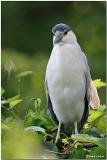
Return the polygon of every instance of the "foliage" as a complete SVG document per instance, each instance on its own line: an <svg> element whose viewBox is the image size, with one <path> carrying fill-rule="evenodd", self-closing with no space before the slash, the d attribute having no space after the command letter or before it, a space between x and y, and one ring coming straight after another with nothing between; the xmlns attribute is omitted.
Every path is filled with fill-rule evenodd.
<svg viewBox="0 0 107 160"><path fill-rule="evenodd" d="M16 78L20 78L28 76L31 74L33 74L33 72L31 71L26 71L22 72L16 75Z"/></svg>
<svg viewBox="0 0 107 160"><path fill-rule="evenodd" d="M74 140L81 142L89 142L93 143L97 145L104 150L106 149L106 138L95 138L97 137L90 136L86 134L81 134L83 135L79 135L75 136L77 135L73 135L70 137Z"/></svg>
<svg viewBox="0 0 107 160"><path fill-rule="evenodd" d="M106 83L102 82L101 79L97 79L93 81L93 82L97 88L105 87L106 85Z"/></svg>
<svg viewBox="0 0 107 160"><path fill-rule="evenodd" d="M1 88L1 95L2 97L5 92L5 89Z"/></svg>
<svg viewBox="0 0 107 160"><path fill-rule="evenodd" d="M59 2L55 1L51 2L52 1L46 2L37 2L39 1L29 2L5 1L1 3L2 21L2 35L3 33L2 40L2 48L11 48L20 51L24 52L30 55L33 54L41 53L45 51L47 53L51 49L50 46L52 44L52 40L51 28L57 23L61 23L61 22L69 24L76 33L79 40L79 41L84 49L85 49L87 54L89 53L92 54L100 55L99 59L99 63L102 64L102 54L104 57L105 51L105 35L106 27L105 23L106 15L106 3L105 1L99 2L90 2L92 1L86 2L81 2L69 1ZM92 60L96 68L97 63L95 63L95 59L92 59ZM102 66L102 67L104 71L104 62Z"/></svg>
<svg viewBox="0 0 107 160"><path fill-rule="evenodd" d="M9 158L20 159L24 158L35 159L51 159L58 158L81 159L86 159L84 158L90 159L91 157L97 159L104 159L106 155L106 148L105 144L106 140L106 109L105 105L101 105L97 111L90 109L88 120L84 127L81 131L79 135L75 136L67 137L61 133L61 138L55 146L55 139L57 127L51 119L47 113L46 108L43 108L41 103L42 99L36 97L29 100L29 105L26 104L26 107L23 119L21 119L19 112L18 107L24 100L21 95L17 95L9 98L5 98L5 94L6 90L2 87L1 91L2 107L2 121L1 125L2 131L2 158L5 159ZM30 71L26 71L20 73L15 76L17 80L17 78L23 78L27 79L34 72ZM96 80L93 82L97 82L97 88L104 86L103 82L99 80Z"/></svg>
<svg viewBox="0 0 107 160"><path fill-rule="evenodd" d="M17 95L11 98L8 98L6 102L7 104L8 102L10 106L13 107L17 105L18 104L24 100L20 99L20 95Z"/></svg>

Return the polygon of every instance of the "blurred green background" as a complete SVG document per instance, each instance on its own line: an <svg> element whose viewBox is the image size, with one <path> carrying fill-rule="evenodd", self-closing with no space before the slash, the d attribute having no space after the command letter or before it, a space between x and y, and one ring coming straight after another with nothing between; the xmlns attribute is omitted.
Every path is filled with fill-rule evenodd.
<svg viewBox="0 0 107 160"><path fill-rule="evenodd" d="M34 72L34 74L26 78L22 78L21 84L20 93L24 100L19 106L20 110L23 111L29 103L30 99L33 97L37 97L41 98L42 102L42 107L46 107L46 99L44 89L44 83L46 66L52 49L52 35L51 30L54 25L58 23L65 23L71 26L77 37L77 39L82 49L87 56L92 75L92 79L100 78L105 82L106 62L106 2L102 1L97 2L89 1L85 2L67 1L58 2L48 1L43 2L37 1L21 1L23 2L15 1L1 1L1 6L2 34L2 86L6 91L4 95L7 98L17 95L18 86L18 82L16 79L16 74L21 73L19 72L30 70ZM105 88L99 89L99 94L101 99L101 103L104 104L105 102ZM22 117L23 119L23 112L21 112Z"/></svg>

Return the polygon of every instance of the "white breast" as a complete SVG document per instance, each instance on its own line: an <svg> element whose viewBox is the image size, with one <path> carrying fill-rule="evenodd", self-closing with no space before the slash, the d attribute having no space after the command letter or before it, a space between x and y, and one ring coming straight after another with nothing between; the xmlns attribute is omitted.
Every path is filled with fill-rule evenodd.
<svg viewBox="0 0 107 160"><path fill-rule="evenodd" d="M76 121L80 121L82 117L84 109L84 104L85 90L85 86L84 67L85 67L81 57L81 52L79 48L78 49L74 46L66 44L67 45L55 45L52 52L51 56L48 63L46 73L46 77L48 85L49 93L51 101L52 101L53 109L59 121L63 122L64 123L70 122L73 123L76 119Z"/></svg>

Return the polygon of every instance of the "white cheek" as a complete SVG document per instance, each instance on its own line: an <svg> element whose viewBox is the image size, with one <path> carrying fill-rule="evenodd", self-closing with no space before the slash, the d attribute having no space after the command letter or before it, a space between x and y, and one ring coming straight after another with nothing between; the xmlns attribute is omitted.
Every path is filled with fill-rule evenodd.
<svg viewBox="0 0 107 160"><path fill-rule="evenodd" d="M55 36L53 36L53 45L55 41Z"/></svg>
<svg viewBox="0 0 107 160"><path fill-rule="evenodd" d="M63 42L67 42L67 35L65 35L62 39Z"/></svg>

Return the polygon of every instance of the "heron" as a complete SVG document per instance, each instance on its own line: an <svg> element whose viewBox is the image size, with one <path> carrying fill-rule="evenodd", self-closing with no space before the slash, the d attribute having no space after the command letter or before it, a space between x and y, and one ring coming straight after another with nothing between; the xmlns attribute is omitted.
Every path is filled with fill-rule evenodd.
<svg viewBox="0 0 107 160"><path fill-rule="evenodd" d="M70 136L74 132L75 135L78 135L79 132L87 120L88 117L89 107L91 107L95 110L100 104L100 100L98 95L97 90L92 80L90 71L88 63L86 56L81 49L80 45L78 43L75 34L70 26L66 24L60 23L55 25L52 29L53 37L53 48L46 68L45 85L47 101L49 111L53 119L56 123L58 126L58 128L55 142L56 144L59 138L60 138L60 134L61 130L62 129L65 134Z"/></svg>

